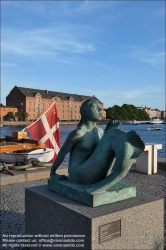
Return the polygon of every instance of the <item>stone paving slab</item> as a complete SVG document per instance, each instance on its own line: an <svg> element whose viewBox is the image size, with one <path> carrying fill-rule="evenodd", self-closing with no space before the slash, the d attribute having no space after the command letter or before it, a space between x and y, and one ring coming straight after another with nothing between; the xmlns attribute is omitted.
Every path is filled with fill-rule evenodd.
<svg viewBox="0 0 166 250"><path fill-rule="evenodd" d="M16 183L20 183L30 181L40 180L49 178L50 176L50 171L51 167L47 167L45 168L41 168L30 170L12 170L15 175L13 176L10 175L6 172L1 172L0 175L0 184L1 186L8 185ZM59 168L57 169L57 173L61 175L68 175L67 166L67 164L63 163L65 164L61 164Z"/></svg>

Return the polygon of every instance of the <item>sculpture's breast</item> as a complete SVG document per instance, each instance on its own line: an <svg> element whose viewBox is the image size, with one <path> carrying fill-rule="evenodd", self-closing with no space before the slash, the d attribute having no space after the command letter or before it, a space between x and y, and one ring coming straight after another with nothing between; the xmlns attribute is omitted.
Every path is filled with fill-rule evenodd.
<svg viewBox="0 0 166 250"><path fill-rule="evenodd" d="M91 131L86 133L82 136L82 137L77 146L78 149L79 147L80 151L91 151L92 149L92 152L97 145L100 140L100 139L97 132L95 131Z"/></svg>

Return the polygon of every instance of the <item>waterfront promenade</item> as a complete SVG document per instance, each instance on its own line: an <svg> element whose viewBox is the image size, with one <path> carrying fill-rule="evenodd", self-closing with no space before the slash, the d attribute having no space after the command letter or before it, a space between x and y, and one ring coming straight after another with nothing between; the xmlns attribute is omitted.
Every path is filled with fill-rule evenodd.
<svg viewBox="0 0 166 250"><path fill-rule="evenodd" d="M46 179L33 180L14 184L10 185L1 186L1 216L2 228L1 233L7 235L15 234L13 235L21 234L25 234L25 215L24 217L25 209L25 202L24 204L25 196L25 188L34 186L38 186L47 184L48 173L50 169L47 167L47 172ZM127 175L123 180L123 182L129 183L136 186L136 187L139 192L146 193L153 196L157 196L164 199L166 198L166 171L162 169L158 169L158 173L151 175L142 174L135 171L135 167L133 166ZM59 174L67 174L67 170L66 165L68 164L63 164L59 170ZM147 240L147 244L149 244L149 249L153 249L152 242ZM164 215L165 227L166 225L166 202L165 204L165 217ZM165 239L166 237L166 229L165 231ZM42 176L37 178L43 178ZM5 247L0 249L6 249ZM35 172L32 174L35 175ZM49 207L48 210L49 213ZM147 234L148 236L148 231Z"/></svg>

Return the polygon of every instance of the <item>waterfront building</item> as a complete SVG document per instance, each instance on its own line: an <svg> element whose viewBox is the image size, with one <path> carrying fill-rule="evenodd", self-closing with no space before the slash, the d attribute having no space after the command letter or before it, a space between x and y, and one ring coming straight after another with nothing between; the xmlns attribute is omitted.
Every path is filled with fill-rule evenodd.
<svg viewBox="0 0 166 250"><path fill-rule="evenodd" d="M166 111L160 111L159 109L155 108L154 109L149 107L144 106L146 107L145 108L141 107L137 107L137 109L141 109L146 111L148 113L149 117L150 118L154 118L165 119L166 117Z"/></svg>
<svg viewBox="0 0 166 250"><path fill-rule="evenodd" d="M15 113L18 112L18 108L17 107L9 106L0 106L0 121L3 121L4 116L8 114L10 112L12 112L15 117Z"/></svg>
<svg viewBox="0 0 166 250"><path fill-rule="evenodd" d="M105 120L106 118L106 113L104 110L104 105L98 98L93 95L94 96L88 96L76 94L65 93L46 90L27 88L15 86L10 92L6 98L6 105L15 107L14 106L18 108L19 112L27 112L28 114L28 120L33 120L37 118L39 114L43 111L54 101L56 102L59 120L62 121L76 121L80 120L80 107L83 101L87 99L90 99L99 101L102 111L102 119Z"/></svg>
<svg viewBox="0 0 166 250"><path fill-rule="evenodd" d="M166 120L166 109L165 111L161 111L161 119L162 119Z"/></svg>
<svg viewBox="0 0 166 250"><path fill-rule="evenodd" d="M161 111L155 108L154 109L147 107L146 106L144 110L148 113L150 118L161 118Z"/></svg>

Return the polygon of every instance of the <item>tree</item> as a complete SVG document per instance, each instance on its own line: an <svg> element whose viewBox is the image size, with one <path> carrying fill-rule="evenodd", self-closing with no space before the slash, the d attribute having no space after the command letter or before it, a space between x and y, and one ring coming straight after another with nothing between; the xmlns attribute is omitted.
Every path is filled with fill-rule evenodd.
<svg viewBox="0 0 166 250"><path fill-rule="evenodd" d="M15 118L13 112L8 112L4 117L3 119L7 121L14 120L15 120Z"/></svg>
<svg viewBox="0 0 166 250"><path fill-rule="evenodd" d="M139 109L133 105L123 104L122 107L118 106L119 105L115 105L112 107L107 108L109 109L105 109L106 113L106 115L107 119L123 121L132 120L149 120L149 116L146 112L145 110Z"/></svg>
<svg viewBox="0 0 166 250"><path fill-rule="evenodd" d="M21 112L16 112L15 114L15 118L16 116L19 122L22 118L22 116Z"/></svg>
<svg viewBox="0 0 166 250"><path fill-rule="evenodd" d="M22 112L22 115L24 122L25 120L28 116L28 113L26 112Z"/></svg>
<svg viewBox="0 0 166 250"><path fill-rule="evenodd" d="M15 115L18 119L20 121L24 120L28 117L28 113L26 112L16 112Z"/></svg>

